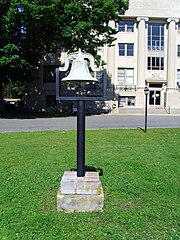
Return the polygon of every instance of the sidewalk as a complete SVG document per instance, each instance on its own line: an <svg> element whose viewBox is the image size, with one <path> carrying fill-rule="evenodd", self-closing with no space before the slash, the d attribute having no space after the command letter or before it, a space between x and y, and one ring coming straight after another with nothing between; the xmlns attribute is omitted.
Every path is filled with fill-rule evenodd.
<svg viewBox="0 0 180 240"><path fill-rule="evenodd" d="M125 108L121 107L123 108L113 109L111 113L113 115L144 115L145 113L145 109L141 108L137 108L129 107ZM171 109L167 111L166 109L162 108L148 108L147 110L147 114L150 115L155 115L159 116L157 115L164 116L162 115L169 116L180 116L180 108L178 109Z"/></svg>

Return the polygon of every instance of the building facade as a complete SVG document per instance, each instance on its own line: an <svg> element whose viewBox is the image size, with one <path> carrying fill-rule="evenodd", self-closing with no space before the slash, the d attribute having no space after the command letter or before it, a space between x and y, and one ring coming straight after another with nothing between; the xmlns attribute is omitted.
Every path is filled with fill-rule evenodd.
<svg viewBox="0 0 180 240"><path fill-rule="evenodd" d="M180 0L129 0L129 8L118 23L110 22L111 26L117 29L116 40L111 47L105 46L101 49L100 54L107 65L105 66L112 86L113 85L114 92L109 100L116 100L116 106L127 108L143 108L145 99L144 89L145 85L149 87L149 97L148 104L150 108L163 109L180 109ZM60 107L60 103L56 101L55 67L60 66L60 56L57 55L47 54L46 58L37 71L37 75L29 88L26 98L25 105L26 110L46 110Z"/></svg>
<svg viewBox="0 0 180 240"><path fill-rule="evenodd" d="M26 94L24 103L24 107L26 111L54 111L59 109L60 105L61 104L56 101L56 68L60 66L60 62L61 62L59 54L49 53L44 57L44 61L40 63L38 68L36 72L33 72L33 79L28 85L27 93Z"/></svg>
<svg viewBox="0 0 180 240"><path fill-rule="evenodd" d="M114 86L116 97L119 107L127 107L142 108L144 105L144 87L149 86L149 99L148 103L150 108L163 108L180 109L180 21L180 0L158 0L129 0L129 9L118 23L110 22L111 26L117 29L118 31L114 45L110 47L106 46L102 49L101 54L102 58L107 64L107 71Z"/></svg>

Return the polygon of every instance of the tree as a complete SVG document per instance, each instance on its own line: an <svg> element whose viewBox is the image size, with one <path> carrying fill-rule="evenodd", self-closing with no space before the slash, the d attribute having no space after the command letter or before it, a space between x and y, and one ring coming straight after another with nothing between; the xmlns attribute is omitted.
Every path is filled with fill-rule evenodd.
<svg viewBox="0 0 180 240"><path fill-rule="evenodd" d="M1 0L0 5L0 91L0 99L2 95L2 83L9 81L27 81L30 75L31 70L36 68L47 52L60 52L64 49L73 50L80 48L95 55L99 47L113 42L116 30L108 26L109 20L113 20L118 21L120 15L122 15L128 6L128 0L45 0Z"/></svg>

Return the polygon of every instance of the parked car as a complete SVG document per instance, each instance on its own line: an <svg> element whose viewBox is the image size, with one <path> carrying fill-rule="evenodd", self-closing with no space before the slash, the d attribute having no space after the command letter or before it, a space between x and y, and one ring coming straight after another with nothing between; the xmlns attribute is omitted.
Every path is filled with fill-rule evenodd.
<svg viewBox="0 0 180 240"><path fill-rule="evenodd" d="M20 101L15 101L15 100L13 101L9 100L9 101L5 99L1 99L0 101L2 102L0 103L2 107L1 112L6 113L15 112L20 110L21 108L22 110L22 102Z"/></svg>
<svg viewBox="0 0 180 240"><path fill-rule="evenodd" d="M101 112L106 114L111 112L111 108L109 104L107 103L105 103L104 106L102 106Z"/></svg>
<svg viewBox="0 0 180 240"><path fill-rule="evenodd" d="M17 104L13 102L13 103L3 99L2 101L3 107L3 111L6 112L12 112L16 110L17 108Z"/></svg>

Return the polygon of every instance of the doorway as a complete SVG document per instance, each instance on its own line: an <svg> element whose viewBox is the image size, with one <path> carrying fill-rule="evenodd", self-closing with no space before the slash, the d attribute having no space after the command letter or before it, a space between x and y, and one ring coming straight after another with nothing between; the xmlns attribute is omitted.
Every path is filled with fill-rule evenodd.
<svg viewBox="0 0 180 240"><path fill-rule="evenodd" d="M149 96L149 105L158 106L162 105L161 104L161 91L159 90L154 90L150 89Z"/></svg>

